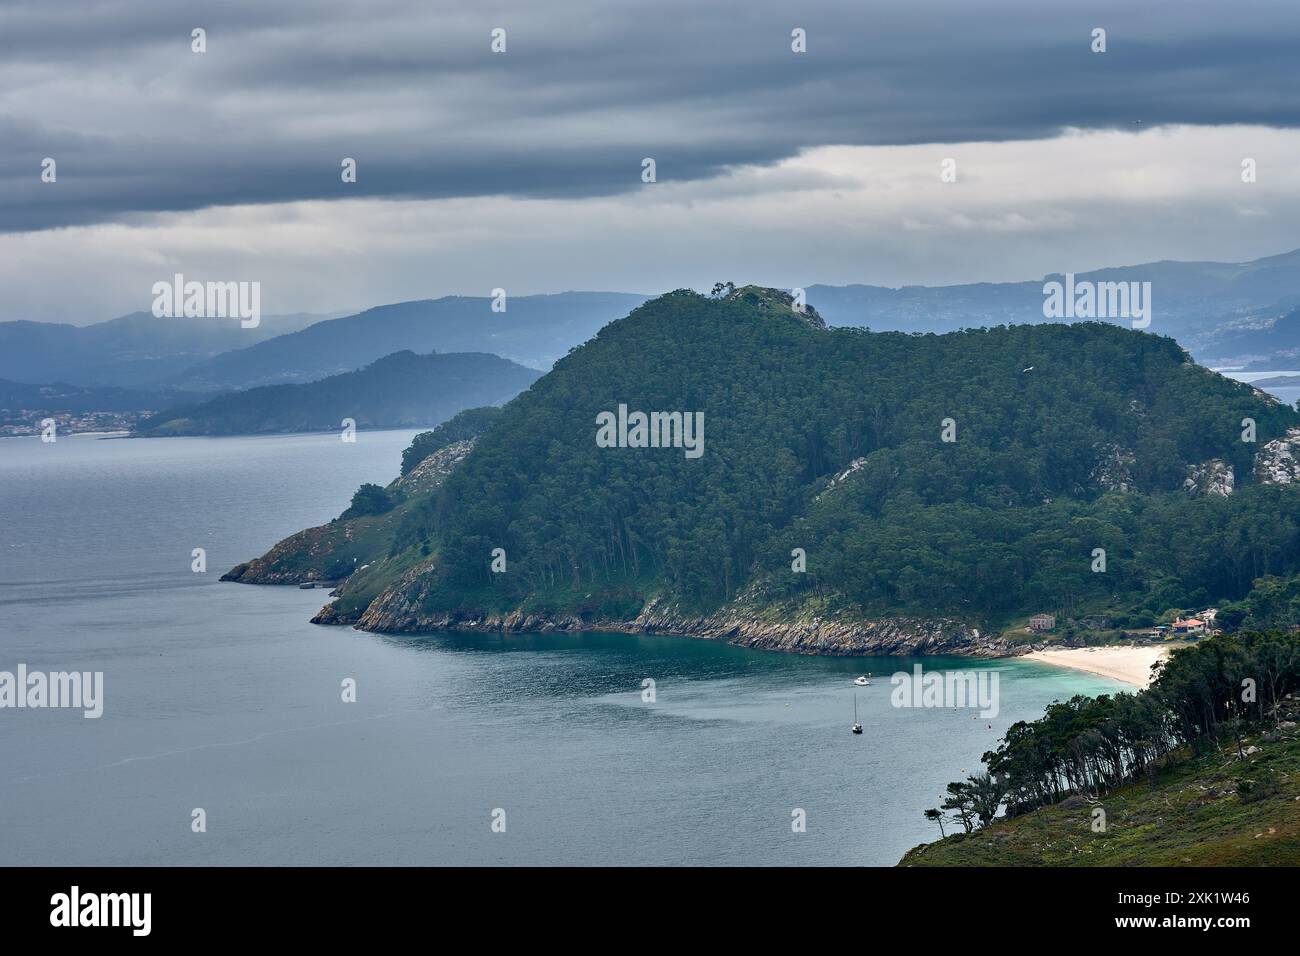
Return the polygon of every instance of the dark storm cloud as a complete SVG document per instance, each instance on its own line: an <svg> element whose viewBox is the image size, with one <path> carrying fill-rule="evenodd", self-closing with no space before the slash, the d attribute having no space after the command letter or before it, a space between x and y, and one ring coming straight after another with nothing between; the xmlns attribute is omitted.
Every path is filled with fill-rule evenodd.
<svg viewBox="0 0 1300 956"><path fill-rule="evenodd" d="M640 188L640 159L655 157L660 181L709 178L736 164L769 164L813 146L1014 140L1050 136L1067 127L1133 129L1168 123L1299 125L1295 57L1300 5L1290 2L1237 5L1219 2L1117 3L1022 2L786 3L762 0L731 4L655 0L494 4L410 2L86 2L0 5L0 231L23 231L216 205L362 197L589 196ZM358 159L359 182L341 184L338 165L344 156ZM499 26L508 30L508 53L489 52L489 31ZM809 53L790 53L790 29L807 29ZM40 160L58 160L58 184L39 182ZM190 53L190 29L208 30L208 53ZM1108 53L1089 52L1092 28L1108 30Z"/></svg>

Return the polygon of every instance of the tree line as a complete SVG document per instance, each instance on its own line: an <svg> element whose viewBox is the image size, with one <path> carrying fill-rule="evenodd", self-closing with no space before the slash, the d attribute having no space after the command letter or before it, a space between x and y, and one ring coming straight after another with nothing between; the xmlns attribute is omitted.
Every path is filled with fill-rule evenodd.
<svg viewBox="0 0 1300 956"><path fill-rule="evenodd" d="M1241 758L1245 732L1281 722L1281 701L1300 688L1300 633L1275 630L1220 634L1178 650L1161 664L1154 682L1144 691L1094 697L1079 695L1050 705L1041 719L1011 725L998 748L982 756L986 771L949 784L942 805L925 811L926 817L941 824L946 814L967 832L989 824L1001 810L1014 817L1077 795L1094 798L1211 748L1230 748Z"/></svg>

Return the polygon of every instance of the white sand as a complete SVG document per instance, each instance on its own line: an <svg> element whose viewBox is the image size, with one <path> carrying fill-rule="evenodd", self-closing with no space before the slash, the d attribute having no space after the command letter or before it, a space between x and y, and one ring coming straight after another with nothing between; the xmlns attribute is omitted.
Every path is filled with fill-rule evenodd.
<svg viewBox="0 0 1300 956"><path fill-rule="evenodd" d="M1063 648L1032 652L1023 656L1024 659L1071 668L1111 678L1139 687L1147 688L1151 679L1150 668L1156 661L1166 658L1171 650L1168 646L1144 645L1135 647L1115 646L1088 648Z"/></svg>

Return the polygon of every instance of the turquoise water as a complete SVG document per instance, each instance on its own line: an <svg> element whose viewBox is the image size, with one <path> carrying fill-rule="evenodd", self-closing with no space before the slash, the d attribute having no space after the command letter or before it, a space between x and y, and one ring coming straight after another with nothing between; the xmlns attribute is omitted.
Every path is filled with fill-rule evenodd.
<svg viewBox="0 0 1300 956"><path fill-rule="evenodd" d="M0 864L893 864L907 848L938 835L921 811L937 804L946 782L978 769L981 755L1014 720L1034 718L1051 699L1116 690L1113 681L1031 663L926 659L928 667L997 668L1001 711L995 719L972 719L972 711L893 708L886 673L911 668L912 660L796 657L683 638L590 634L571 636L381 636L308 624L326 593L218 583L219 574L291 532L337 515L358 483L390 480L412 432L380 432L347 446L332 435L214 439L0 441L0 668L104 671L106 713L96 721L69 710L0 710ZM190 571L193 547L207 548L208 573ZM206 810L207 833L191 832L192 809ZM850 735L855 693L866 734ZM356 680L357 702L341 701L343 679ZM641 701L642 679L656 681L656 702ZM806 833L791 832L795 808L806 812ZM863 670L878 675L869 689L850 683ZM505 833L490 829L496 809L505 810Z"/></svg>

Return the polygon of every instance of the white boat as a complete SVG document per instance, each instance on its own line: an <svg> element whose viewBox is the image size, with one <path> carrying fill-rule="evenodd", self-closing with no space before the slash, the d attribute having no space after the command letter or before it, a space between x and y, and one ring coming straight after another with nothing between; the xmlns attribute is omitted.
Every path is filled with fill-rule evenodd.
<svg viewBox="0 0 1300 956"><path fill-rule="evenodd" d="M864 676L860 676L854 679L854 684L858 686L870 686L870 682L868 678Z"/></svg>

